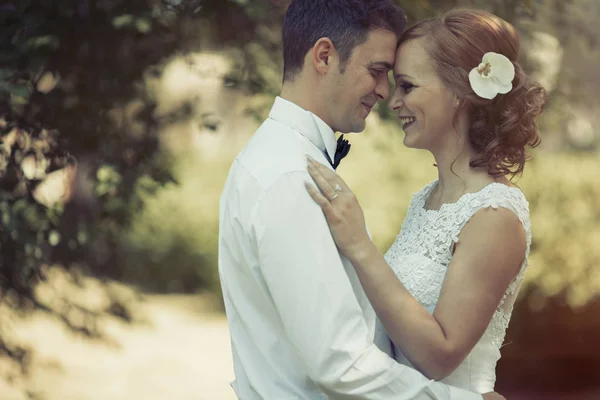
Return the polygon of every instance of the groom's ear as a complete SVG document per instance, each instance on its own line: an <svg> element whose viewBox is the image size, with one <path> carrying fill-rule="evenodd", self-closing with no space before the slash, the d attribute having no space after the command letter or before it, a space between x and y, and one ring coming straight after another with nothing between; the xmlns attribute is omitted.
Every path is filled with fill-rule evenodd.
<svg viewBox="0 0 600 400"><path fill-rule="evenodd" d="M324 37L317 40L311 50L311 61L313 66L317 72L324 75L330 70L333 62L336 55L336 51L331 39Z"/></svg>

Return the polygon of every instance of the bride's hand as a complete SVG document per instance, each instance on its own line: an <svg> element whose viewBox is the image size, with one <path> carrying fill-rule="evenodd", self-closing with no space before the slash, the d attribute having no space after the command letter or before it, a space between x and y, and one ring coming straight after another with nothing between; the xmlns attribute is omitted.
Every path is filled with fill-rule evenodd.
<svg viewBox="0 0 600 400"><path fill-rule="evenodd" d="M483 399L484 400L507 400L506 398L498 393L494 392L490 392L482 395Z"/></svg>
<svg viewBox="0 0 600 400"><path fill-rule="evenodd" d="M373 244L367 232L363 211L354 194L337 174L318 162L307 156L308 162L308 171L316 184L319 190L307 181L306 186L309 193L316 203L320 205L324 213L337 246L343 254L351 260L367 250Z"/></svg>

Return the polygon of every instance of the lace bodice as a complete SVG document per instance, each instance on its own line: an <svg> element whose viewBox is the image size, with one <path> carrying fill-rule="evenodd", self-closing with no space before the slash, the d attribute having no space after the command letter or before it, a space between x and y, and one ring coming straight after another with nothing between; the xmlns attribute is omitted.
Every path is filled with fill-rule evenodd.
<svg viewBox="0 0 600 400"><path fill-rule="evenodd" d="M493 389L495 378L495 367L500 355L499 350L503 342L519 287L523 279L531 242L531 231L527 201L519 189L498 183L493 183L476 192L463 195L457 202L444 204L439 210L425 210L425 203L432 189L438 184L435 180L413 195L409 208L400 233L385 256L387 261L399 279L415 298L431 312L435 309L447 268L451 260L453 247L458 241L460 232L472 216L480 209L503 207L515 213L523 225L526 234L527 248L524 261L520 270L508 287L486 331L471 353L458 369L443 382L482 393ZM397 361L411 365L398 349L395 349Z"/></svg>

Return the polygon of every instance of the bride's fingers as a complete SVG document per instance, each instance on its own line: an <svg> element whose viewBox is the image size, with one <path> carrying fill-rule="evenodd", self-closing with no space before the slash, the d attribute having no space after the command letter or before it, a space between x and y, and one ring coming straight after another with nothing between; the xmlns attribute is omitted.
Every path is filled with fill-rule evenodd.
<svg viewBox="0 0 600 400"><path fill-rule="evenodd" d="M321 207L327 219L329 216L333 211L330 201L318 190L314 186L308 182L305 182L305 186L309 194L316 203Z"/></svg>
<svg viewBox="0 0 600 400"><path fill-rule="evenodd" d="M323 173L315 161L309 159L307 169L309 173L315 182L320 191L324 194L326 198L330 201L336 197L337 193L333 186L330 183L323 174Z"/></svg>
<svg viewBox="0 0 600 400"><path fill-rule="evenodd" d="M313 160L312 161L313 165L321 174L329 184L333 188L339 187L338 191L342 190L346 192L351 192L351 191L342 178L334 171L330 169L324 165Z"/></svg>

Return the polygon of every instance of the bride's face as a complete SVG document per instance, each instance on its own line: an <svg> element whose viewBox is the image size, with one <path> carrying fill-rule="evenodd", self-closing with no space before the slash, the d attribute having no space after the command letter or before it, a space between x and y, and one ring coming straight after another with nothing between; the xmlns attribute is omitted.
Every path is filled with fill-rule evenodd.
<svg viewBox="0 0 600 400"><path fill-rule="evenodd" d="M396 62L393 70L395 83L395 89L390 99L389 106L396 113L405 134L404 143L407 147L424 149L435 151L443 147L453 132L453 118L458 105L456 96L445 86L435 70L433 61L425 51L426 38L421 38L406 41L397 49Z"/></svg>

